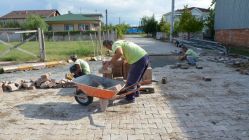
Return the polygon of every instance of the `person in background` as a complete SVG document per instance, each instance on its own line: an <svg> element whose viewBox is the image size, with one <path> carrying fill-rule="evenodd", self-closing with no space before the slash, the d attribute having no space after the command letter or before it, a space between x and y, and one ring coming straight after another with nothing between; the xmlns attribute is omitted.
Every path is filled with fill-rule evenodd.
<svg viewBox="0 0 249 140"><path fill-rule="evenodd" d="M180 56L180 60L187 60L187 61L189 65L194 65L192 66L196 65L197 60L199 56L198 55L196 52L191 49L187 48L186 46L182 45L181 48L183 54L184 55Z"/></svg>
<svg viewBox="0 0 249 140"><path fill-rule="evenodd" d="M139 83L141 80L148 66L149 62L149 57L146 51L135 43L124 40L119 40L115 42L108 40L104 40L103 42L103 46L110 50L111 50L116 53L113 55L111 60L106 62L104 65L104 68L106 68L115 63L118 59L122 57L126 60L128 64L131 64L130 71L129 69L127 80L125 87L129 87L129 90L127 91L133 91L139 88ZM127 101L125 102L130 103L135 102L135 96L138 97L140 93L138 92L140 91L135 91L137 92L127 95L124 101Z"/></svg>
<svg viewBox="0 0 249 140"><path fill-rule="evenodd" d="M75 64L70 67L70 72L74 74L74 78L84 75L90 74L90 68L89 64L85 61L81 59L79 59L78 60L77 55L74 55L70 56L70 58L74 63Z"/></svg>

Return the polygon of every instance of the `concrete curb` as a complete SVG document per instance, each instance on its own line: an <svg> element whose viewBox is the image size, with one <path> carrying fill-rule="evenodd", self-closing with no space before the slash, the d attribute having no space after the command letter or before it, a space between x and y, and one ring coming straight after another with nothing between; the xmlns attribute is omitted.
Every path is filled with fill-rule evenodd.
<svg viewBox="0 0 249 140"><path fill-rule="evenodd" d="M44 68L54 67L58 65L63 65L67 63L64 61L53 61L51 62L35 63L23 64L19 65L5 66L1 68L0 69L0 74L1 72L4 73L8 73L18 71L34 70L38 70Z"/></svg>

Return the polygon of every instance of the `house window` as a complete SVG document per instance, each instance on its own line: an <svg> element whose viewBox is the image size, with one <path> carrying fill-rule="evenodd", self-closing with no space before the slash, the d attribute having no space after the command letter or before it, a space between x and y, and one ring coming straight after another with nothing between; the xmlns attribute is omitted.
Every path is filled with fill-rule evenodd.
<svg viewBox="0 0 249 140"><path fill-rule="evenodd" d="M66 24L64 27L65 30L68 31L73 31L74 30L74 26L71 24Z"/></svg>
<svg viewBox="0 0 249 140"><path fill-rule="evenodd" d="M86 31L90 30L90 25L88 24L79 24L79 30L82 31Z"/></svg>
<svg viewBox="0 0 249 140"><path fill-rule="evenodd" d="M51 25L48 26L48 31L52 31L53 29Z"/></svg>

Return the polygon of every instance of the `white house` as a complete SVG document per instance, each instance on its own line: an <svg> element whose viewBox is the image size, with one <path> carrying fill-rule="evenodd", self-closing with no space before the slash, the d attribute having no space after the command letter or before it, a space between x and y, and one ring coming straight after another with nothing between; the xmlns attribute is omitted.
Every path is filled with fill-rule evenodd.
<svg viewBox="0 0 249 140"><path fill-rule="evenodd" d="M207 9L195 7L190 7L192 8L187 8L190 12L191 10L191 14L196 17L196 18L205 20L208 16L209 10ZM184 10L185 9L179 9L175 11L174 21L179 21L179 19L182 14ZM163 15L167 22L171 23L171 12L167 13Z"/></svg>

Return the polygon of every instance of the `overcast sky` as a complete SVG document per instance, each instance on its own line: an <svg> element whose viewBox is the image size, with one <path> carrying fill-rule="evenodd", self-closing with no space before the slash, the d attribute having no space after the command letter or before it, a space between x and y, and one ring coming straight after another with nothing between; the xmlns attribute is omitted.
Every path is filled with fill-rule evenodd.
<svg viewBox="0 0 249 140"><path fill-rule="evenodd" d="M118 24L120 16L121 21L131 25L138 25L140 20L144 16L150 16L154 14L158 21L164 13L170 12L171 8L171 0L0 0L0 16L2 16L13 10L35 10L52 9L56 9L62 14L66 14L69 10L73 13L96 13L94 12L102 13L105 19L105 9L108 9L108 19L110 23L114 24ZM190 7L195 7L208 8L210 5L212 0L175 0L175 9L182 9L186 4Z"/></svg>

